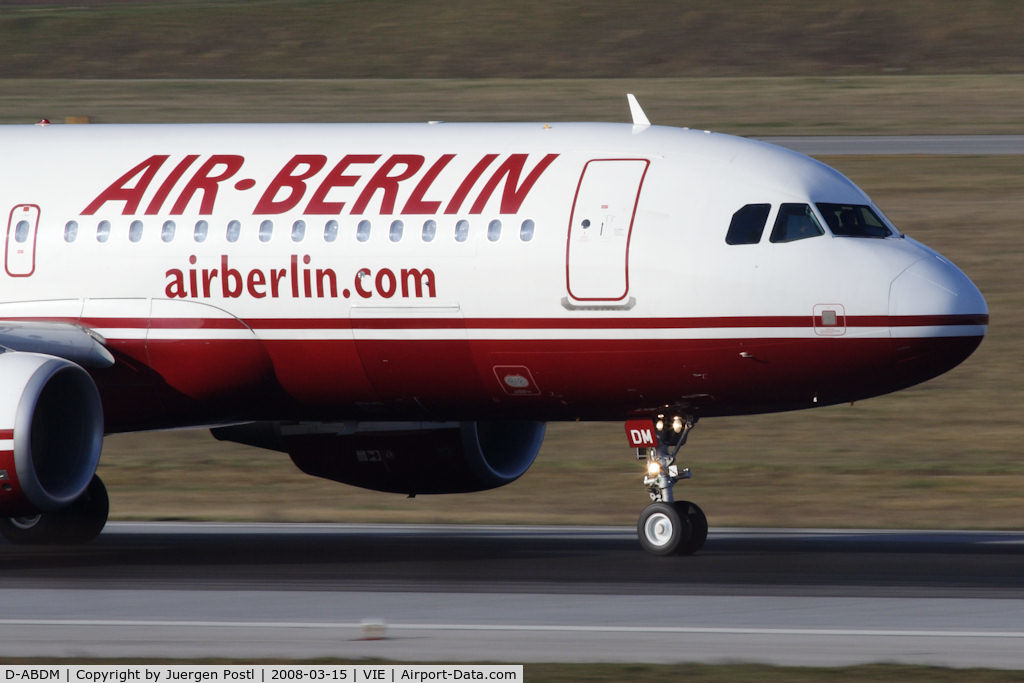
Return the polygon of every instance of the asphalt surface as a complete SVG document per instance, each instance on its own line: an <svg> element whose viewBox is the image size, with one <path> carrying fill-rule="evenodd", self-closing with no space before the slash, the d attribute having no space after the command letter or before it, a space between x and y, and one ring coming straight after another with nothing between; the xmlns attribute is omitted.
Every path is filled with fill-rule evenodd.
<svg viewBox="0 0 1024 683"><path fill-rule="evenodd" d="M704 551L693 557L659 558L644 554L629 528L460 527L454 526L142 524L111 524L95 544L74 548L26 548L0 544L0 656L235 658L378 657L400 661L577 661L712 662L755 661L775 664L840 665L881 661L1024 669L1024 532L780 531L713 529Z"/></svg>
<svg viewBox="0 0 1024 683"><path fill-rule="evenodd" d="M810 155L1015 155L1024 154L1024 135L933 135L877 136L862 135L858 136L783 136L757 138Z"/></svg>

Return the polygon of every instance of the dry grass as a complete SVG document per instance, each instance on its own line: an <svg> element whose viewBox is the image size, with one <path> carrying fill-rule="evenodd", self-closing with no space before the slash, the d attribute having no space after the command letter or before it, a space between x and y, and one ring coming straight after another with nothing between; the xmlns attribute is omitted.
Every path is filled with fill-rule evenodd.
<svg viewBox="0 0 1024 683"><path fill-rule="evenodd" d="M968 8L954 0L862 0L842 5L781 0L734 0L724 3L672 0L644 3L642 10L615 0L562 1L448 0L444 3L389 0L334 2L327 0L180 0L172 3L83 0L7 0L0 4L0 73L13 77L216 78L517 77L635 77L985 73L1024 72L1019 28L1024 22L1024 5L1004 0L974 0Z"/></svg>
<svg viewBox="0 0 1024 683"><path fill-rule="evenodd" d="M628 121L625 93L635 91L653 123L704 128L745 135L848 134L968 134L1019 133L1024 127L1024 75L971 75L755 78L559 79L230 80L57 80L10 78L10 73L0 70L0 123L32 123L42 117L58 122L69 116L86 116L97 122L165 122L296 121L337 122L435 120Z"/></svg>
<svg viewBox="0 0 1024 683"><path fill-rule="evenodd" d="M1021 368L1020 340L1024 332L1024 265L1019 244L1020 215L1024 215L1024 159L1016 157L846 157L829 160L863 186L906 232L943 252L962 266L986 294L992 314L991 332L979 351L958 369L925 385L858 404L776 415L704 420L697 428L684 452L696 475L682 490L703 505L714 525L946 528L1020 528L1024 517L1024 467L1019 410L1024 403L1024 372ZM619 424L553 424L537 463L520 481L494 492L410 500L322 481L301 474L284 455L215 442L203 433L177 432L109 437L100 470L111 489L114 518L187 519L581 523L630 524L645 501L639 465L632 460Z"/></svg>

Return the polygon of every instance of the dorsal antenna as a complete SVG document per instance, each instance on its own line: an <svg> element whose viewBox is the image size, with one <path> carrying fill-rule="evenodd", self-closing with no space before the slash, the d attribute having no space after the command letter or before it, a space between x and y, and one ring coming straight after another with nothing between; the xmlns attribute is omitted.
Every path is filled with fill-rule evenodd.
<svg viewBox="0 0 1024 683"><path fill-rule="evenodd" d="M634 127L646 127L651 125L650 122L636 98L632 93L628 93L627 98Z"/></svg>

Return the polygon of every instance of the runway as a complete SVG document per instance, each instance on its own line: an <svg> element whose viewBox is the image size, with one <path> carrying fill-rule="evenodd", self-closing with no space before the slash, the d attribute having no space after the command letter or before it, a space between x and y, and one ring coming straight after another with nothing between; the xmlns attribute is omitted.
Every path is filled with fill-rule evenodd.
<svg viewBox="0 0 1024 683"><path fill-rule="evenodd" d="M858 135L854 136L783 136L757 138L763 141L789 148L807 155L1024 155L1024 135L913 135L891 136Z"/></svg>
<svg viewBox="0 0 1024 683"><path fill-rule="evenodd" d="M877 661L1024 669L1024 532L940 532L712 529L705 551L693 557L658 558L642 553L630 528L463 527L455 526L143 524L115 523L93 545L69 549L0 546L0 657L223 657L276 660L313 657L382 658L399 661L484 661L522 663L546 661L755 662L791 665L844 665Z"/></svg>

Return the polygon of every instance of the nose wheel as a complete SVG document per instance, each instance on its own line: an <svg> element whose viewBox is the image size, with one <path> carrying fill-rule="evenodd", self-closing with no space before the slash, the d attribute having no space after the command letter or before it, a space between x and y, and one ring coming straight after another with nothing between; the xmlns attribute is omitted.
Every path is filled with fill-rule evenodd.
<svg viewBox="0 0 1024 683"><path fill-rule="evenodd" d="M660 502L652 503L641 512L637 527L639 539L644 550L657 555L686 555L693 554L702 547L707 537L708 527L706 518L700 507L689 501L675 501L671 503Z"/></svg>
<svg viewBox="0 0 1024 683"><path fill-rule="evenodd" d="M627 422L626 429L632 445L637 446L637 457L646 461L647 472L643 481L653 502L643 510L637 524L638 535L642 548L656 555L690 555L701 549L707 539L708 527L706 516L699 506L690 501L675 501L673 493L674 486L680 479L689 479L691 475L689 468L680 468L675 465L676 455L685 443L689 432L696 423L697 418L676 416L669 419L660 414L651 424L635 421Z"/></svg>

